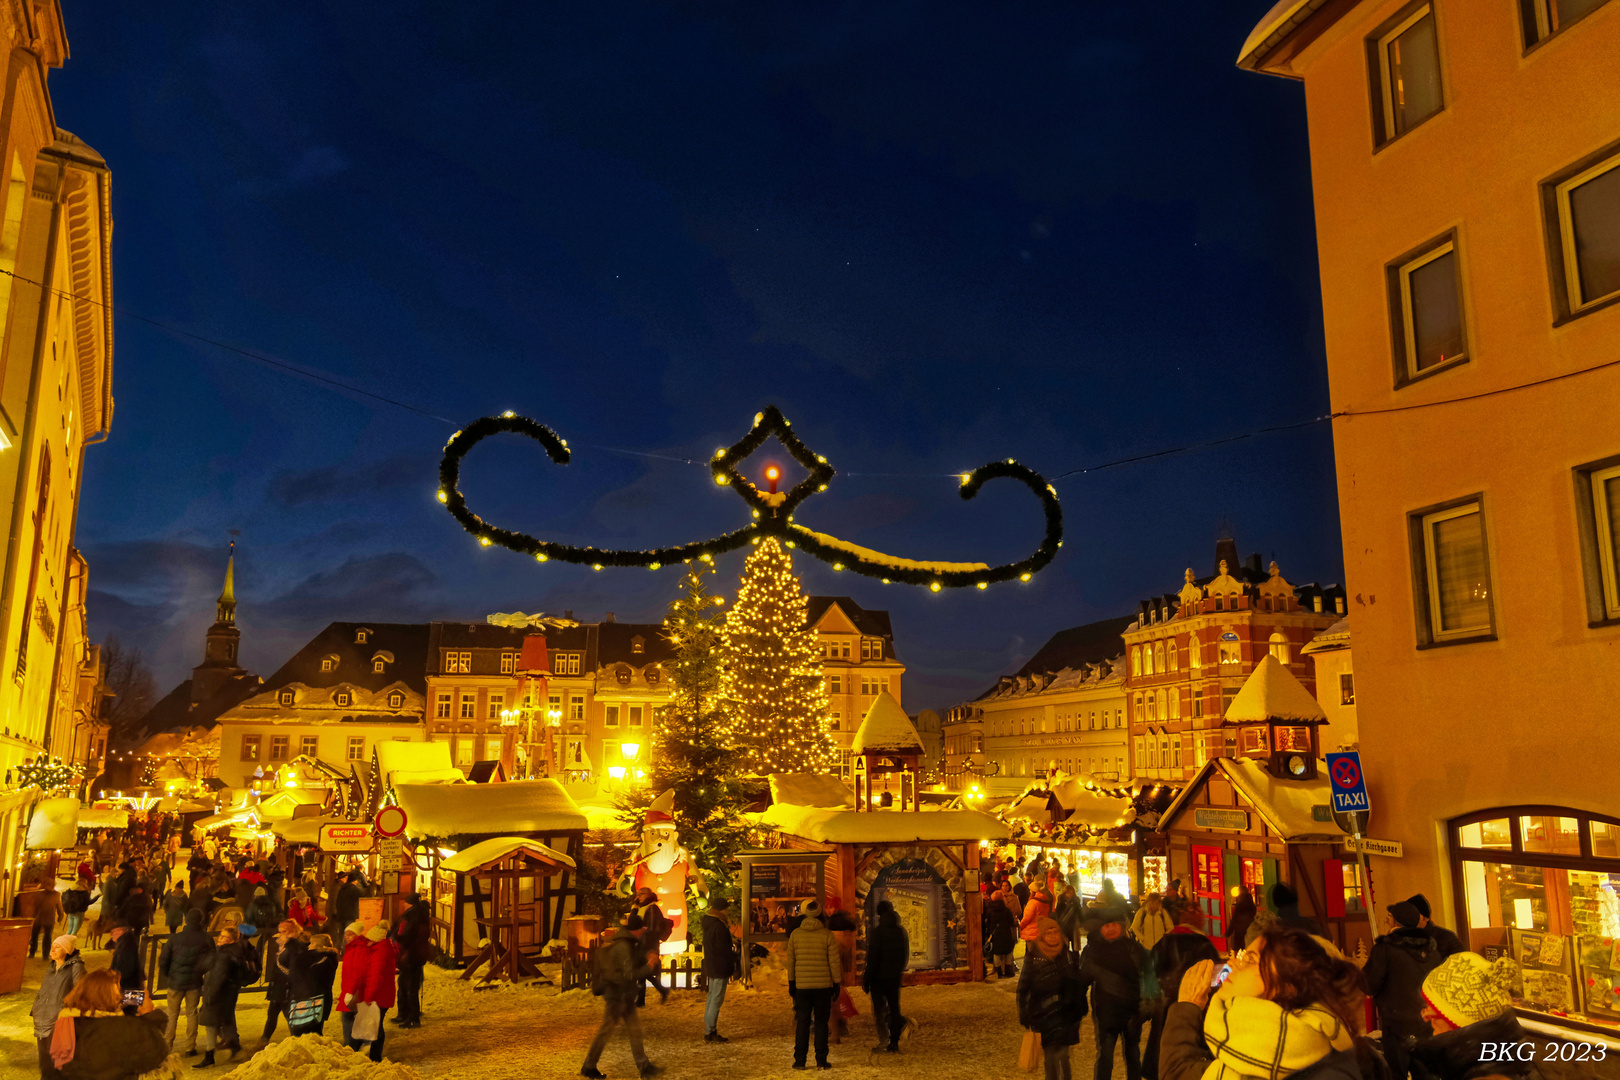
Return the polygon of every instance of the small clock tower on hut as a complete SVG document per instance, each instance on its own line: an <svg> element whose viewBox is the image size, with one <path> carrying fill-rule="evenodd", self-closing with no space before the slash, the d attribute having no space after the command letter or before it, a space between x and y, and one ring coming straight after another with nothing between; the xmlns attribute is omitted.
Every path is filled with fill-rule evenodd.
<svg viewBox="0 0 1620 1080"><path fill-rule="evenodd" d="M859 812L885 808L914 811L918 808L918 769L924 751L921 740L913 724L896 699L887 690L878 694L868 710L852 742L854 776L855 810Z"/></svg>
<svg viewBox="0 0 1620 1080"><path fill-rule="evenodd" d="M1320 743L1318 727L1328 719L1314 696L1273 656L1263 656L1227 710L1222 725L1235 731L1237 757L1261 760L1269 774L1280 779L1307 780L1316 778Z"/></svg>

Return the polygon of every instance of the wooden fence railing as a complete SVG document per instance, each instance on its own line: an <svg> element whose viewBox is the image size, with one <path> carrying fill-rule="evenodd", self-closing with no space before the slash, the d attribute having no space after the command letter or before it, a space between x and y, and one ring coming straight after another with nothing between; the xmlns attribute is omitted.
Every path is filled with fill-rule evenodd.
<svg viewBox="0 0 1620 1080"><path fill-rule="evenodd" d="M689 952L661 958L659 981L670 990L701 990L707 993L707 982L702 972L702 953ZM561 990L589 989L599 946L593 941L586 951L571 950L564 954L562 961Z"/></svg>

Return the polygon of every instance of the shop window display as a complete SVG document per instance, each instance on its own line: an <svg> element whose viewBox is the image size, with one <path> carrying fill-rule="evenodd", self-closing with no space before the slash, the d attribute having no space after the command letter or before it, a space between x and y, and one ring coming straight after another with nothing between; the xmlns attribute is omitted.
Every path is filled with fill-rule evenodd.
<svg viewBox="0 0 1620 1080"><path fill-rule="evenodd" d="M1521 965L1522 979L1515 992L1518 1003L1526 1008L1607 1025L1620 1025L1620 852L1615 849L1620 823L1556 808L1528 808L1504 818L1478 814L1452 822L1456 884L1471 948L1489 957L1509 954Z"/></svg>

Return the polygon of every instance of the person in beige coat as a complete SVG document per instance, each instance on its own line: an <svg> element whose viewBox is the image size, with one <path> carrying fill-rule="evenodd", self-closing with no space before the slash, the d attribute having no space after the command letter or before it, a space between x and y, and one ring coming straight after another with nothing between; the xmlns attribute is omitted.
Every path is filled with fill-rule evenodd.
<svg viewBox="0 0 1620 1080"><path fill-rule="evenodd" d="M789 992L795 1008L795 1035L794 1068L805 1069L812 1021L814 1021L816 1062L819 1069L828 1069L829 1023L832 1005L839 991L842 975L841 953L837 942L822 920L823 910L819 902L811 900L801 909L804 919L789 937L785 954L785 965L789 982Z"/></svg>

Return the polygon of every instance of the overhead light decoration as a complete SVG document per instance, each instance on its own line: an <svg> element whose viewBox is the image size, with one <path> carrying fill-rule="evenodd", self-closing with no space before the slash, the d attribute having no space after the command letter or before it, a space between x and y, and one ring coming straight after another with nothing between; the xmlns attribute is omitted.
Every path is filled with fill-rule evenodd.
<svg viewBox="0 0 1620 1080"><path fill-rule="evenodd" d="M20 789L36 785L47 792L76 783L83 775L83 765L65 763L58 757L50 757L42 754L31 761L20 764L14 768L15 782Z"/></svg>
<svg viewBox="0 0 1620 1080"><path fill-rule="evenodd" d="M1062 541L1062 516L1055 489L1040 474L1010 458L957 475L960 497L972 500L987 481L1008 477L1025 485L1041 502L1045 516L1045 533L1039 548L1021 561L996 566L974 563L916 561L873 551L795 523L794 512L810 495L825 490L835 471L824 456L813 453L792 431L790 423L774 405L756 415L753 426L737 443L716 452L709 465L716 485L731 488L749 504L752 521L744 527L708 540L649 550L606 549L557 543L493 525L469 509L458 485L462 460L479 442L498 434L517 434L539 443L553 463L566 466L572 458L566 441L544 424L509 412L480 418L454 434L444 448L435 496L482 547L501 546L545 562L553 559L600 569L607 567L653 568L696 559L709 562L717 555L774 537L840 570L931 589L978 587L1014 580L1027 582L1054 559ZM776 490L783 471L773 463L764 472L770 490L762 491L740 473L740 465L773 435L806 471L804 479L786 491Z"/></svg>

